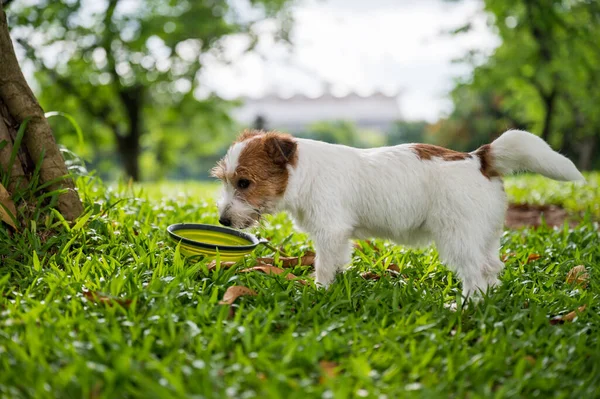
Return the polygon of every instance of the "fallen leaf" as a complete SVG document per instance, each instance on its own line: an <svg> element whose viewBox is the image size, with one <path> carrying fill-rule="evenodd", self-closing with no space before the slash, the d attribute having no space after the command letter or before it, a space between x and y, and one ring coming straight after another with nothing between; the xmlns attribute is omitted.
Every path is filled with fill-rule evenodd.
<svg viewBox="0 0 600 399"><path fill-rule="evenodd" d="M237 263L234 261L224 261L220 262L220 267L223 269L228 269L234 266ZM207 267L209 271L211 271L215 269L217 264L216 261L217 260L213 260L207 264Z"/></svg>
<svg viewBox="0 0 600 399"><path fill-rule="evenodd" d="M321 370L325 377L330 378L334 378L336 377L338 373L337 369L338 365L336 362L324 360L321 360L319 363Z"/></svg>
<svg viewBox="0 0 600 399"><path fill-rule="evenodd" d="M373 272L365 272L361 274L361 277L366 280L378 280L382 277L381 276Z"/></svg>
<svg viewBox="0 0 600 399"><path fill-rule="evenodd" d="M261 271L265 273L266 274L275 274L279 275L283 273L284 271L283 269L275 266L267 265L260 265L262 266L257 266L245 269L238 271L241 273L245 273L255 271Z"/></svg>
<svg viewBox="0 0 600 399"><path fill-rule="evenodd" d="M362 249L363 247L363 243L368 247L376 251L378 250L378 248L375 243L371 240L363 240L361 244L361 242L355 242L354 244L354 248L357 249Z"/></svg>
<svg viewBox="0 0 600 399"><path fill-rule="evenodd" d="M540 255L536 253L532 253L531 255L530 253L527 259L526 263L528 263L532 261L537 260L541 258L541 255Z"/></svg>
<svg viewBox="0 0 600 399"><path fill-rule="evenodd" d="M315 253L311 251L307 251L303 256L299 257L279 257L279 260L283 268L291 268L297 266L310 266L314 265L315 259ZM275 258L267 257L262 258L256 258L257 262L264 265L275 265Z"/></svg>
<svg viewBox="0 0 600 399"><path fill-rule="evenodd" d="M1 202L0 211L0 216L1 220L8 224L16 230L17 230L15 223L13 218L17 215L17 211L14 203L11 198L10 194L2 184L0 184L0 204Z"/></svg>
<svg viewBox="0 0 600 399"><path fill-rule="evenodd" d="M579 284L583 286L583 288L587 287L587 282L590 276L586 269L584 265L579 265L574 267L568 272L566 280L567 284Z"/></svg>
<svg viewBox="0 0 600 399"><path fill-rule="evenodd" d="M398 273L400 272L400 268L395 264L394 265L393 263L388 266L387 270L392 271L398 272Z"/></svg>
<svg viewBox="0 0 600 399"><path fill-rule="evenodd" d="M245 269L238 271L241 273L245 273L255 271L260 271L266 274L275 274L279 275L284 273L284 269L275 266L267 265L261 265ZM298 277L291 273L287 273L285 277L288 280L294 280ZM301 284L305 285L308 283L304 280L296 280Z"/></svg>
<svg viewBox="0 0 600 399"><path fill-rule="evenodd" d="M405 279L408 279L408 276L404 275L400 275L402 274L397 271L388 269L385 272L392 276L392 277L396 277L400 276Z"/></svg>
<svg viewBox="0 0 600 399"><path fill-rule="evenodd" d="M223 304L232 305L235 300L241 296L256 296L257 294L256 292L246 287L242 286L232 286L228 288L219 304Z"/></svg>
<svg viewBox="0 0 600 399"><path fill-rule="evenodd" d="M564 315L555 317L550 320L550 324L554 325L558 324L562 324L566 322L572 322L578 314L582 312L586 309L587 305L582 305L584 306L581 306L575 311L570 312Z"/></svg>
<svg viewBox="0 0 600 399"><path fill-rule="evenodd" d="M532 356L528 355L523 358L532 366L535 366L536 362L536 359Z"/></svg>
<svg viewBox="0 0 600 399"><path fill-rule="evenodd" d="M113 306L114 304L118 304L124 307L129 307L132 301L131 299L121 298L116 297L106 294L100 292L92 291L83 291L83 296L90 301L94 303L101 303L105 304L109 306Z"/></svg>

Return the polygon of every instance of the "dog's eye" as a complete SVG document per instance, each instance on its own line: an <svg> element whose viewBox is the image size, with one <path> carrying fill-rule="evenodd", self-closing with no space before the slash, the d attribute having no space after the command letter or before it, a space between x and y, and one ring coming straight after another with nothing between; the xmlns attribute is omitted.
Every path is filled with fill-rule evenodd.
<svg viewBox="0 0 600 399"><path fill-rule="evenodd" d="M249 187L251 183L248 179L239 179L237 183L237 187L241 189L245 189Z"/></svg>

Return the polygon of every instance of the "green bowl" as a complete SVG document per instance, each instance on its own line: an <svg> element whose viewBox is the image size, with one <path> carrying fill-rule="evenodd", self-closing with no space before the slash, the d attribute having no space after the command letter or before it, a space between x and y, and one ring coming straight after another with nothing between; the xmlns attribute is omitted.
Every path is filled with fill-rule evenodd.
<svg viewBox="0 0 600 399"><path fill-rule="evenodd" d="M267 243L267 240L259 239L251 234L225 227L206 224L181 223L168 226L167 231L172 241L180 244L180 252L188 256L201 255L213 258L219 254L221 260L230 261L237 260L252 252L259 244Z"/></svg>

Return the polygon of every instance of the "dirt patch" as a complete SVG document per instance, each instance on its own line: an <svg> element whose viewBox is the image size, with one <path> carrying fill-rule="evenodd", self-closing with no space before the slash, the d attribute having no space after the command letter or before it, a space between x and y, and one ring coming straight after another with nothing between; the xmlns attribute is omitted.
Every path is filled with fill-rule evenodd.
<svg viewBox="0 0 600 399"><path fill-rule="evenodd" d="M542 222L542 216L546 224L551 227L564 225L566 219L572 227L577 225L576 218L569 214L565 209L558 205L543 205L521 204L510 204L506 216L505 224L507 228L514 229L525 227L539 227Z"/></svg>

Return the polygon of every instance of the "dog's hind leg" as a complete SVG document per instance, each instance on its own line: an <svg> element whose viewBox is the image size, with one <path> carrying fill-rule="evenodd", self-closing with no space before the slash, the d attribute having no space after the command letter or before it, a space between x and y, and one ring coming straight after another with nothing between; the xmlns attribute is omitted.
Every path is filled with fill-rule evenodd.
<svg viewBox="0 0 600 399"><path fill-rule="evenodd" d="M328 231L322 231L312 236L315 245L316 253L315 265L316 273L316 284L327 287L335 280L336 273L344 268L351 260L352 249L350 243L350 237L349 233L332 232Z"/></svg>
<svg viewBox="0 0 600 399"><path fill-rule="evenodd" d="M493 235L493 236L488 243L487 250L487 254L485 266L484 270L484 274L487 280L488 286L496 286L500 284L498 277L498 275L504 267L504 263L500 260L499 255L501 245L500 242L500 238L502 234L502 230L500 228L497 233Z"/></svg>
<svg viewBox="0 0 600 399"><path fill-rule="evenodd" d="M489 268L488 264L489 260L485 238L474 234L468 235L458 233L436 238L436 245L442 262L458 275L463 284L463 297L471 297L481 291L486 292L490 285L493 285L488 272Z"/></svg>

